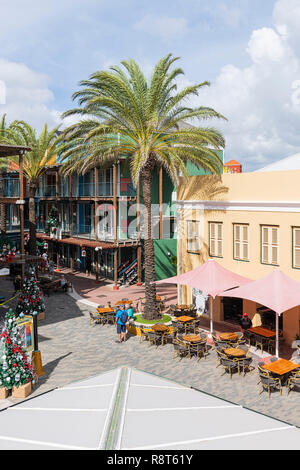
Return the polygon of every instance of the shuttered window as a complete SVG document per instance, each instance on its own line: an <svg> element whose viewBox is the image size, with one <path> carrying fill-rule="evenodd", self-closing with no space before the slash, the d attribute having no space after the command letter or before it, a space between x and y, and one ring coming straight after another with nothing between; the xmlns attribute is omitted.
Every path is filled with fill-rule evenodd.
<svg viewBox="0 0 300 470"><path fill-rule="evenodd" d="M209 255L211 256L222 257L223 255L223 224L221 223L210 222L209 225Z"/></svg>
<svg viewBox="0 0 300 470"><path fill-rule="evenodd" d="M300 268L300 227L293 227L293 267L296 268Z"/></svg>
<svg viewBox="0 0 300 470"><path fill-rule="evenodd" d="M279 228L274 226L261 226L261 238L262 242L261 251L261 262L265 264L279 265Z"/></svg>
<svg viewBox="0 0 300 470"><path fill-rule="evenodd" d="M249 259L249 226L245 224L235 224L233 225L234 249L234 259L246 261L250 260Z"/></svg>
<svg viewBox="0 0 300 470"><path fill-rule="evenodd" d="M199 234L200 226L200 222L198 221L187 221L187 251L189 252L196 253L200 253L200 232Z"/></svg>

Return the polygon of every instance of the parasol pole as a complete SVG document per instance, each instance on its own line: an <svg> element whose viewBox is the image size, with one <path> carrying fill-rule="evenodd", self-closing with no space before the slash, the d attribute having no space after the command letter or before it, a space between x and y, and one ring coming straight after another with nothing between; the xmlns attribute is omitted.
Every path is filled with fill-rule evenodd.
<svg viewBox="0 0 300 470"><path fill-rule="evenodd" d="M213 330L213 297L211 296L209 296L209 301L210 309L209 307L210 313L210 337L212 336Z"/></svg>
<svg viewBox="0 0 300 470"><path fill-rule="evenodd" d="M276 311L276 354L277 360L279 357L279 315Z"/></svg>

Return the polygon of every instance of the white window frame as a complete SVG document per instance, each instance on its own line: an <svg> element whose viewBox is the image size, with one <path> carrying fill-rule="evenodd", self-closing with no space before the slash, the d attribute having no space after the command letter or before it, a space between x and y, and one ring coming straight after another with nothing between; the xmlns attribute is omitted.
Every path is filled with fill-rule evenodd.
<svg viewBox="0 0 300 470"><path fill-rule="evenodd" d="M279 249L280 245L279 232L279 228L278 226L268 225L261 225L261 263L264 264L270 265L279 266L280 260L280 254ZM272 241L273 237L273 233L271 232L276 229L277 235L277 244ZM277 248L277 258L276 263L273 257L273 248ZM264 259L264 247L268 247L268 251L267 260ZM264 239L264 235L266 229L268 233L268 239L267 243Z"/></svg>
<svg viewBox="0 0 300 470"><path fill-rule="evenodd" d="M214 257L222 258L223 256L223 223L221 222L209 222L209 256ZM221 237L219 237L219 227L221 227ZM212 249L213 245L215 248L215 250ZM214 227L214 230L212 230L212 227ZM218 248L221 247L221 249ZM214 234L215 236L212 235Z"/></svg>
<svg viewBox="0 0 300 470"><path fill-rule="evenodd" d="M300 244L296 245L296 238L295 231L297 231L297 229L300 233L300 227L296 226L294 227L292 227L292 267L295 269L300 269L300 264L298 265L296 265L296 251L299 251L300 254Z"/></svg>
<svg viewBox="0 0 300 470"><path fill-rule="evenodd" d="M248 261L250 260L250 256L249 233L249 225L247 224L233 223L233 257L235 260L242 261ZM240 238L238 241L237 234L237 230L239 228L240 234ZM247 246L247 257L244 256L245 252L245 246ZM244 237L245 233L244 232L245 228L247 233L246 238ZM239 248L239 256L237 253L237 245Z"/></svg>
<svg viewBox="0 0 300 470"><path fill-rule="evenodd" d="M187 247L187 252L192 253L200 253L201 249L200 240L200 221L194 220L187 220L187 235L186 239Z"/></svg>

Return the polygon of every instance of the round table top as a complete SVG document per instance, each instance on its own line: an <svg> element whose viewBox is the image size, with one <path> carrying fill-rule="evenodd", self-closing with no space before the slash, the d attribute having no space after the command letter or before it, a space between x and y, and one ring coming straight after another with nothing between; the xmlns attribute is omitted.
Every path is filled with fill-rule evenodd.
<svg viewBox="0 0 300 470"><path fill-rule="evenodd" d="M224 350L224 353L229 356L236 357L243 357L247 354L246 353L244 350L237 348L228 348Z"/></svg>
<svg viewBox="0 0 300 470"><path fill-rule="evenodd" d="M127 301L123 300L121 300L115 303L116 306L121 305L132 304L132 300L125 300Z"/></svg>
<svg viewBox="0 0 300 470"><path fill-rule="evenodd" d="M176 307L177 310L186 310L190 309L190 305L184 304L177 304Z"/></svg>
<svg viewBox="0 0 300 470"><path fill-rule="evenodd" d="M238 340L238 335L234 333L220 333L219 336L221 340L228 341L234 341Z"/></svg>
<svg viewBox="0 0 300 470"><path fill-rule="evenodd" d="M181 317L177 317L177 321L182 322L189 322L194 320L194 318L193 317L185 316L179 316Z"/></svg>
<svg viewBox="0 0 300 470"><path fill-rule="evenodd" d="M190 334L192 335L186 335L182 336L182 338L184 341L191 342L199 342L203 341L203 337L202 339L200 335L196 335Z"/></svg>
<svg viewBox="0 0 300 470"><path fill-rule="evenodd" d="M168 326L164 324L159 324L159 323L154 325L150 328L154 331L159 333L161 332L165 332L169 331L169 327Z"/></svg>
<svg viewBox="0 0 300 470"><path fill-rule="evenodd" d="M98 313L114 313L114 310L112 308L108 307L104 307L102 308L97 308Z"/></svg>

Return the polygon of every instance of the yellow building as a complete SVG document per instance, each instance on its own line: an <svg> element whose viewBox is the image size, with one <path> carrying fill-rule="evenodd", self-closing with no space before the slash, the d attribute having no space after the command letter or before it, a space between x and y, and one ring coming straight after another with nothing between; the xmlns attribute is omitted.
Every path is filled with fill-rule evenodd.
<svg viewBox="0 0 300 470"><path fill-rule="evenodd" d="M179 186L177 197L178 219L177 223L178 241L178 275L193 269L210 258L214 258L224 267L246 277L256 280L268 274L277 267L292 278L300 282L300 169L298 170L226 174L218 176L195 176L190 178L188 184ZM236 322L240 313L247 312L255 327L263 324L271 326L275 325L275 314L260 305L247 300L216 298L214 302L214 318L218 321ZM280 325L287 343L291 345L299 331L299 306L281 315ZM198 291L182 286L178 293L180 303L196 302L203 315L208 314L205 305L205 297Z"/></svg>

